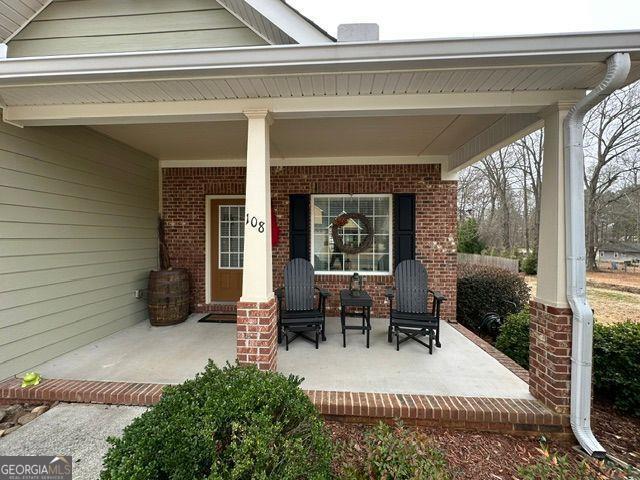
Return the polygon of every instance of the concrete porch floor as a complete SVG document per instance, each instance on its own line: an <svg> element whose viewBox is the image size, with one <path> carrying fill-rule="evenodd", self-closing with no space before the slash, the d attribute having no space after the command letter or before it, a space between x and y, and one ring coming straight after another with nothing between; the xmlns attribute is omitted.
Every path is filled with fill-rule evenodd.
<svg viewBox="0 0 640 480"><path fill-rule="evenodd" d="M429 355L427 349L414 342L403 343L398 353L386 339L387 319L372 319L371 348L365 349L365 337L358 331L348 331L347 349L343 348L338 318L327 318L327 339L316 351L312 344L300 339L291 344L288 353L282 345L278 353L278 371L287 374L291 373L305 378L302 387L308 390L324 390L381 393L402 393L427 395L531 399L526 383L448 324L443 323L441 329L442 348ZM235 324L199 323L200 314L194 314L184 323L169 327L152 327L143 322L116 333L33 368L47 378L155 383L179 383L201 371L209 358L219 365L235 361Z"/></svg>

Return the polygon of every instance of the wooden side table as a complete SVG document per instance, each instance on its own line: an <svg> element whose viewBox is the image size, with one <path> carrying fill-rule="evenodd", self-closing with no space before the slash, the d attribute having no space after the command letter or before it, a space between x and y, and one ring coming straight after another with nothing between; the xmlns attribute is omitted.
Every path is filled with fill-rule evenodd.
<svg viewBox="0 0 640 480"><path fill-rule="evenodd" d="M363 291L357 296L353 296L348 288L340 291L341 315L341 325L343 340L343 347L346 348L346 330L360 330L364 336L366 333L366 347L369 348L370 344L370 333L371 329L370 312L372 305L372 299L369 294ZM346 325L346 317L350 317L361 318L361 325ZM355 309L350 311L349 309Z"/></svg>

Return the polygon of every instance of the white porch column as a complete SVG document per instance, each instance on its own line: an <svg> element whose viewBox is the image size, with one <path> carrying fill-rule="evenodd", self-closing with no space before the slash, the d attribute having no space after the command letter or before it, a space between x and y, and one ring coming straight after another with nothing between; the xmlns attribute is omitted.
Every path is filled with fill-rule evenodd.
<svg viewBox="0 0 640 480"><path fill-rule="evenodd" d="M565 224L564 201L564 181L563 122L571 105L563 105L559 104L548 108L543 115L545 127L544 134L544 156L541 199L541 210L539 232L538 265L536 300L550 306L559 307L568 307L565 291Z"/></svg>
<svg viewBox="0 0 640 480"><path fill-rule="evenodd" d="M248 121L247 164L246 171L245 233L243 279L243 285L241 301L246 302L263 302L273 298L272 275L270 208L271 199L270 188L270 168L269 129L271 121L267 110L244 111Z"/></svg>
<svg viewBox="0 0 640 480"><path fill-rule="evenodd" d="M253 364L263 370L276 370L277 330L276 307L272 283L272 268L270 206L271 202L270 185L270 169L269 128L271 121L267 110L244 111L248 121L246 180L244 260L242 296L237 305L237 358L242 363Z"/></svg>
<svg viewBox="0 0 640 480"><path fill-rule="evenodd" d="M530 304L531 320L530 345L530 377L529 386L531 394L546 405L559 413L568 414L570 405L572 312L566 298L565 223L564 155L563 122L571 105L558 104L549 108L543 114L545 124L544 155L539 236L537 290L534 301Z"/></svg>

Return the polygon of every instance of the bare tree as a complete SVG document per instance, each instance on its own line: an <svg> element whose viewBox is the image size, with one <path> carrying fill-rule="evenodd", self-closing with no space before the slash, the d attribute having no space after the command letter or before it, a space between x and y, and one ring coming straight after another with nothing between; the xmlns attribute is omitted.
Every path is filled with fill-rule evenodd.
<svg viewBox="0 0 640 480"><path fill-rule="evenodd" d="M511 234L511 213L512 207L511 203L512 173L515 163L512 153L512 146L508 146L495 153L489 155L481 160L474 168L483 172L490 186L492 203L491 205L490 218L492 220L498 206L500 207L502 239L502 247L507 250L512 249ZM498 199L498 204L494 201Z"/></svg>
<svg viewBox="0 0 640 480"><path fill-rule="evenodd" d="M585 120L585 201L586 224L587 264L590 269L597 268L596 257L597 249L603 242L614 241L640 242L640 81L615 93L588 114ZM541 201L544 133L538 130L478 162L461 173L459 184L459 211L462 219L472 217L477 220L482 239L489 248L511 250L515 247L523 247L528 251L537 249Z"/></svg>
<svg viewBox="0 0 640 480"><path fill-rule="evenodd" d="M523 207L525 247L528 252L532 249L537 249L540 218L540 212L542 181L542 171L544 132L542 129L524 137L515 144L518 157L517 167L521 170L524 201ZM532 210L532 219L530 219L529 200L530 195L533 201Z"/></svg>
<svg viewBox="0 0 640 480"><path fill-rule="evenodd" d="M459 176L458 183L458 213L460 221L471 217L481 222L485 217L485 214L491 203L488 185L484 173L476 169L469 168L462 171Z"/></svg>
<svg viewBox="0 0 640 480"><path fill-rule="evenodd" d="M624 186L624 182L639 171L640 167L637 157L640 152L640 84L636 83L611 95L588 113L585 119L585 133L584 137L585 151L585 196L587 267L591 270L597 270L596 252L602 241L602 237L600 217L604 214L606 208L630 192Z"/></svg>

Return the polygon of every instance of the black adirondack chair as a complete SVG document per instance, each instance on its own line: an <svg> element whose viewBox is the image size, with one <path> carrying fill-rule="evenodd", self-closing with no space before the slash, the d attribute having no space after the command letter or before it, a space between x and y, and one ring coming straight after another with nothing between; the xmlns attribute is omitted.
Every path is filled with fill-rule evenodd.
<svg viewBox="0 0 640 480"><path fill-rule="evenodd" d="M314 268L307 259L297 258L290 261L285 268L284 275L284 287L279 288L275 291L278 302L278 343L281 343L284 335L287 350L289 349L289 345L295 338L300 337L314 343L317 350L320 336L325 341L325 313L326 299L330 296L329 292L315 286Z"/></svg>
<svg viewBox="0 0 640 480"><path fill-rule="evenodd" d="M409 339L416 341L429 349L429 354L433 353L433 342L435 337L436 347L440 348L440 309L442 302L447 299L441 294L428 288L428 278L427 271L421 263L415 260L406 260L397 265L395 272L395 289L388 289L385 296L389 299L390 313L390 322L388 330L388 342L392 343L392 335L396 336L396 349L399 350L400 344ZM434 297L430 312L428 306L428 301L429 293ZM428 336L428 343L422 340L423 336ZM400 335L405 335L404 339L400 339ZM392 302L396 298L396 305Z"/></svg>

